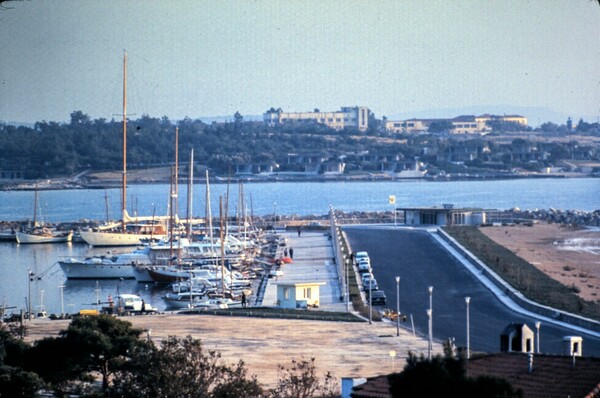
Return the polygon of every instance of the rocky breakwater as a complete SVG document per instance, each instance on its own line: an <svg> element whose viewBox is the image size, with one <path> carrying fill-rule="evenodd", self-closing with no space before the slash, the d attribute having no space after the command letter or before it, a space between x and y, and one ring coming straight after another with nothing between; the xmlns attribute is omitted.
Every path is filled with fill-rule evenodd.
<svg viewBox="0 0 600 398"><path fill-rule="evenodd" d="M600 209L592 211L570 210L563 210L551 208L547 209L522 210L518 208L514 208L507 211L505 215L516 221L525 221L529 220L565 224L585 226L600 226Z"/></svg>

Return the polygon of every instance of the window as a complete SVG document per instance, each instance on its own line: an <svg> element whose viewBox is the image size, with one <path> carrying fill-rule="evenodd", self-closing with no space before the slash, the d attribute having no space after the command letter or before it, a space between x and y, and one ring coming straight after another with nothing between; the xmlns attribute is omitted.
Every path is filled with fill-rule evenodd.
<svg viewBox="0 0 600 398"><path fill-rule="evenodd" d="M341 122L341 118L336 118L336 122L339 122L337 123Z"/></svg>
<svg viewBox="0 0 600 398"><path fill-rule="evenodd" d="M304 288L303 291L303 298L308 299L312 298L311 297L311 293L312 289L310 288Z"/></svg>
<svg viewBox="0 0 600 398"><path fill-rule="evenodd" d="M284 298L285 300L289 300L290 296L290 289L288 288L284 288L284 293L283 291Z"/></svg>

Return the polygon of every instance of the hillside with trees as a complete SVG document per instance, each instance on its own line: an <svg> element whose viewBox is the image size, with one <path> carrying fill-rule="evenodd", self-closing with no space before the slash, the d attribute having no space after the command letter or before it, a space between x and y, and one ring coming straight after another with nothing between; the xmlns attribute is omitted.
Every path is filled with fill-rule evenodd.
<svg viewBox="0 0 600 398"><path fill-rule="evenodd" d="M495 175L520 170L535 172L551 167L560 167L568 171L578 168L577 161L590 163L589 173L597 173L600 156L600 125L580 120L574 127L570 118L564 126L546 122L537 130L517 131L514 124L500 123L492 125L493 133L483 136L449 134L445 125L436 125L426 134L393 134L383 130L383 124L372 115L369 131L359 132L355 129L334 130L315 122L305 121L270 127L261 122L246 121L238 111L231 122L210 124L188 118L175 122L166 117L156 118L144 115L127 123L127 161L129 170L168 166L175 162L175 129L179 129L179 161L187 162L193 147L196 167L208 169L214 176L231 176L244 167L247 174L267 169L277 173L306 172L307 163L322 165L330 163L345 165L336 172L341 175L389 173L413 169L417 161L428 170L428 176L462 173ZM80 111L71 113L70 123L61 123L41 121L30 127L0 124L0 172L18 172L25 180L71 176L84 172L119 171L122 167L122 121L91 118ZM314 169L314 173L321 174L329 170L325 166Z"/></svg>

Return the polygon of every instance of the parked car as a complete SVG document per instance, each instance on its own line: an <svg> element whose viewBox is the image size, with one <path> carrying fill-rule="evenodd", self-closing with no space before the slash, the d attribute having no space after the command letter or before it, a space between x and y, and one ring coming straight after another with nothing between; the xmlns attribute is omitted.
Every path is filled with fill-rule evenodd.
<svg viewBox="0 0 600 398"><path fill-rule="evenodd" d="M357 266L359 273L371 272L371 268L370 261L367 259L363 259L357 263Z"/></svg>
<svg viewBox="0 0 600 398"><path fill-rule="evenodd" d="M367 296L369 291L369 290L374 291L374 290L378 290L378 286L377 282L375 278L370 278L367 282L363 284L363 288L366 293L367 291Z"/></svg>
<svg viewBox="0 0 600 398"><path fill-rule="evenodd" d="M369 272L370 273L366 273L362 274L361 278L362 282L363 285L367 283L369 279L374 279L374 278L373 274Z"/></svg>
<svg viewBox="0 0 600 398"><path fill-rule="evenodd" d="M357 266L360 261L365 259L369 261L369 257L368 252L364 251L359 251L355 253L355 259Z"/></svg>
<svg viewBox="0 0 600 398"><path fill-rule="evenodd" d="M371 292L371 304L374 305L386 305L386 296L383 290L376 290Z"/></svg>

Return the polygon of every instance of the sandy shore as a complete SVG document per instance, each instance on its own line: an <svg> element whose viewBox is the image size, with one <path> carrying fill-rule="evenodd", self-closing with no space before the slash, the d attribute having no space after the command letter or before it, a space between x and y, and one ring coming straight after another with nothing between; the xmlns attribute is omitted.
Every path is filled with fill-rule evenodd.
<svg viewBox="0 0 600 398"><path fill-rule="evenodd" d="M509 249L553 278L568 286L575 285L580 289L579 296L586 300L595 301L600 301L600 229L588 229L557 224L538 223L531 226L519 225L481 228L482 232L495 241Z"/></svg>

